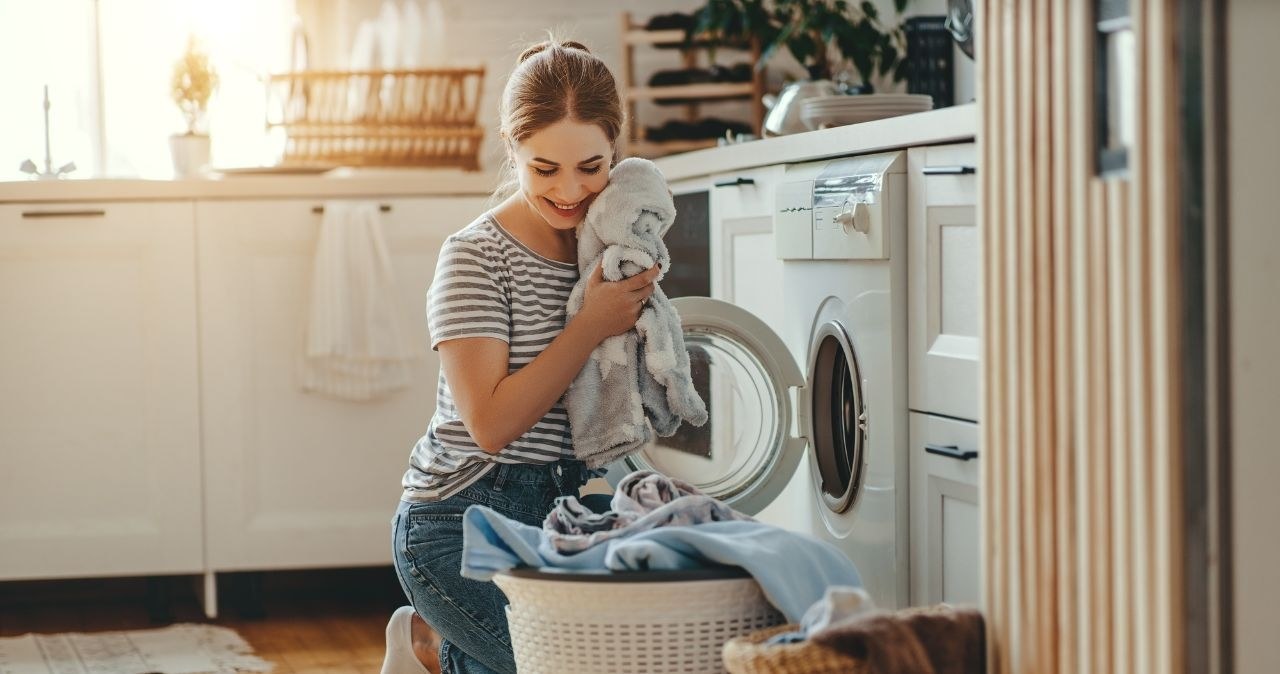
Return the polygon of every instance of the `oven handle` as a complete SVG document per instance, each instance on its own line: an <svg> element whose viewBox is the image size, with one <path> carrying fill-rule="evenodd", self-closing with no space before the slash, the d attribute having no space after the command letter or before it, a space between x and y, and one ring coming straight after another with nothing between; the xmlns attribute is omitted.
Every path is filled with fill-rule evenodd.
<svg viewBox="0 0 1280 674"><path fill-rule="evenodd" d="M716 187L731 187L747 185L754 185L755 179L739 177L734 180L718 182L713 185Z"/></svg>
<svg viewBox="0 0 1280 674"><path fill-rule="evenodd" d="M928 453L966 461L979 457L977 450L961 450L957 445L943 445L925 444L925 451Z"/></svg>

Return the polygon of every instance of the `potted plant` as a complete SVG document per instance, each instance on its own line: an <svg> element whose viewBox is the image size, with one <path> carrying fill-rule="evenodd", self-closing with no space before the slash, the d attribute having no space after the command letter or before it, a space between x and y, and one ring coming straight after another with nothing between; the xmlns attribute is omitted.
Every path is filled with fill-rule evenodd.
<svg viewBox="0 0 1280 674"><path fill-rule="evenodd" d="M763 49L758 69L779 49L785 47L807 71L812 81L834 80L846 61L850 62L861 78L856 90L862 94L874 91L874 80L886 77L899 82L905 74L905 37L899 25L888 27L882 23L876 6L867 0L855 4L845 0L773 0L767 8L763 0L708 0L694 14L694 20L687 32L688 41L712 39L711 44L756 39ZM905 10L908 0L894 0L895 11L900 14Z"/></svg>
<svg viewBox="0 0 1280 674"><path fill-rule="evenodd" d="M764 103L769 110L761 129L762 135L778 135L805 130L800 103L807 99L846 93L873 93L876 78L890 77L899 82L905 74L905 36L899 26L887 27L881 23L878 10L872 2L865 0L857 4L844 0L773 0L766 7L765 0L705 0L705 4L694 12L694 20L686 32L686 43L707 41L711 47L718 43L753 40L761 45L761 57L755 66L760 69L778 49L785 47L807 71L809 79L788 84L777 96L766 95ZM851 63L861 79L856 85L836 84L834 80L844 71L846 62ZM895 11L901 15L909 0L894 0Z"/></svg>
<svg viewBox="0 0 1280 674"><path fill-rule="evenodd" d="M186 133L174 134L170 139L176 177L187 177L197 175L208 165L210 157L210 137L202 131L209 100L218 86L218 76L210 62L208 55L200 46L195 36L190 35L183 55L174 64L171 82L171 96L182 112L186 123Z"/></svg>
<svg viewBox="0 0 1280 674"><path fill-rule="evenodd" d="M856 6L844 0L777 0L775 7L775 19L782 28L764 52L765 57L784 45L800 63L806 66L812 79L835 79L844 61L850 62L861 78L858 93L873 93L876 78L891 77L894 82L902 80L905 66L905 37L899 25L889 27L881 23L878 10L872 2L865 0ZM896 13L902 14L908 0L894 0Z"/></svg>

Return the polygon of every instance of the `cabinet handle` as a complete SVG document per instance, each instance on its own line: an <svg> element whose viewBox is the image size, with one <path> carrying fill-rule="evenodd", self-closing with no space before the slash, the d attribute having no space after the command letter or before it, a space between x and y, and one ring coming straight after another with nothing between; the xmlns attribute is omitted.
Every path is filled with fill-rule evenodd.
<svg viewBox="0 0 1280 674"><path fill-rule="evenodd" d="M740 177L735 180L729 181L718 182L713 185L716 187L732 187L746 185L754 185L754 179Z"/></svg>
<svg viewBox="0 0 1280 674"><path fill-rule="evenodd" d="M925 451L928 453L966 461L979 457L977 450L961 450L955 445L941 445L925 444Z"/></svg>
<svg viewBox="0 0 1280 674"><path fill-rule="evenodd" d="M976 174L977 170L975 166L965 165L954 165L950 166L936 166L926 167L922 170L924 175L955 175Z"/></svg>
<svg viewBox="0 0 1280 674"><path fill-rule="evenodd" d="M93 210L68 210L46 211L25 211L21 214L23 218L62 218L85 217L104 217L106 214L105 210L91 209Z"/></svg>
<svg viewBox="0 0 1280 674"><path fill-rule="evenodd" d="M393 209L390 204L379 204L379 211L384 213L389 212ZM324 214L324 206L317 206L313 206L311 210L313 214Z"/></svg>

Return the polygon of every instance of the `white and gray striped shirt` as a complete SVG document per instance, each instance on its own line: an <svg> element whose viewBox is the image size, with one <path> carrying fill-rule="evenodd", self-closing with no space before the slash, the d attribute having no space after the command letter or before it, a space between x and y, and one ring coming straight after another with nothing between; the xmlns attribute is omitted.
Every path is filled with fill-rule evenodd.
<svg viewBox="0 0 1280 674"><path fill-rule="evenodd" d="M552 260L534 252L502 228L490 212L485 214L467 227L447 238L441 249L427 304L428 324L432 349L445 340L472 337L493 337L509 343L509 373L514 373L533 360L564 329L567 299L578 278L577 265ZM573 455L568 417L561 400L528 431L493 456L478 447L463 424L442 369L439 379L436 410L428 429L411 452L410 465L403 478L403 501L433 501L451 497L480 478L499 463L548 463Z"/></svg>

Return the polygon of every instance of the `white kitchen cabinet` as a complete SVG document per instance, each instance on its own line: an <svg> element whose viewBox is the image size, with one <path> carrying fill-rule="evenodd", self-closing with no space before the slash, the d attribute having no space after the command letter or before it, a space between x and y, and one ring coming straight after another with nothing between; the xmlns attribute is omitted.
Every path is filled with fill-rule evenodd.
<svg viewBox="0 0 1280 674"><path fill-rule="evenodd" d="M434 412L439 359L429 348L425 316L426 293L443 239L476 218L484 209L484 197L383 199L390 210L382 215L396 280L402 327L419 353L411 370L411 387L370 402L349 402L305 392L299 386L298 370L309 303L313 260L321 218L313 200L256 200L199 202L196 211L199 259L203 435L208 569L215 571L390 564L390 525L410 451Z"/></svg>
<svg viewBox="0 0 1280 674"><path fill-rule="evenodd" d="M199 573L203 566L202 546L194 227L192 202L68 203L0 204L0 415L0 579Z"/></svg>
<svg viewBox="0 0 1280 674"><path fill-rule="evenodd" d="M782 310L782 262L775 256L773 240L774 197L777 185L785 169L782 164L711 176L711 296L744 307L771 325L780 325Z"/></svg>
<svg viewBox="0 0 1280 674"><path fill-rule="evenodd" d="M911 491L911 600L914 605L927 605L943 602L979 606L981 599L980 584L981 580L978 427L975 423L912 412L909 426Z"/></svg>
<svg viewBox="0 0 1280 674"><path fill-rule="evenodd" d="M978 368L980 324L980 235L976 219L976 151L973 143L913 148L908 153L909 407L914 410L977 421L979 417Z"/></svg>

